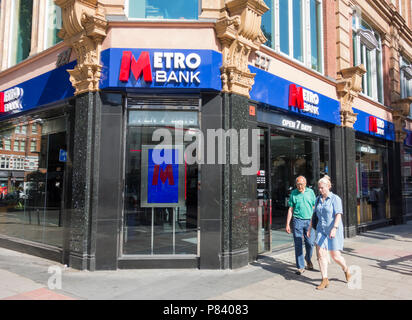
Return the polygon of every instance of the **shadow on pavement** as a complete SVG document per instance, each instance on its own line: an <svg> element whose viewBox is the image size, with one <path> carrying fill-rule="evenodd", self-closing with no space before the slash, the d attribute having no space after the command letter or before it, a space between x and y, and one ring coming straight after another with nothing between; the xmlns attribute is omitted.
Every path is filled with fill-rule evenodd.
<svg viewBox="0 0 412 320"><path fill-rule="evenodd" d="M268 256L262 256L256 261L250 264L276 274L283 276L285 280L293 280L308 284L315 286L319 285L321 281L321 275L319 270L315 268L313 271L307 270L301 275L294 274L297 270L295 264L290 263L285 261ZM328 280L335 282L346 282L336 278L331 278ZM315 279L310 278L306 275L315 275Z"/></svg>

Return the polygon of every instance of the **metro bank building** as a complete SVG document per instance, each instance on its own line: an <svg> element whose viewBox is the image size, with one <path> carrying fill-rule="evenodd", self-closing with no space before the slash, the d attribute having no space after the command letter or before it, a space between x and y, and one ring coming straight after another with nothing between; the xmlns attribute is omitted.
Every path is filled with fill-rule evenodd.
<svg viewBox="0 0 412 320"><path fill-rule="evenodd" d="M190 268L213 269L238 268L256 260L259 255L293 246L293 239L284 232L288 199L297 176L303 175L317 194L317 181L326 174L332 177L333 189L343 199L345 236L351 237L364 230L407 220L407 212L401 208L401 153L411 147L399 141L393 118L378 110L376 105L358 97L364 68L360 66L343 69L340 81L328 77L324 61L314 71L272 49L261 29L261 16L270 8L261 1L229 1L219 9L196 3L194 17L181 20L148 19L163 10L162 5L141 7L146 19L132 19L133 5L105 7L105 15L96 1L59 1L55 3L74 13L75 20L64 19L59 36L65 40L0 74L0 136L1 146L0 245L55 260L77 269L100 270L128 268ZM230 162L242 146L246 146L249 158L253 156L253 144L259 149L256 174L244 174L245 162ZM203 148L202 155L190 145L201 134L203 147L216 141L214 150ZM171 143L160 145L159 129L170 134ZM248 133L235 139L226 133L230 131ZM319 49L318 61L323 61L325 53ZM215 162L205 161L211 153L215 156ZM224 136L207 134L222 131ZM187 161L194 157L203 161ZM175 6L183 10L179 1Z"/></svg>

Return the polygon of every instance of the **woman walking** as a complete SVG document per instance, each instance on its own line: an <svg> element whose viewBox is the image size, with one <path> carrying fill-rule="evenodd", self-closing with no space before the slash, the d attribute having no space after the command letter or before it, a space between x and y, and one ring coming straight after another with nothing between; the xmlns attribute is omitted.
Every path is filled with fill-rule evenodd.
<svg viewBox="0 0 412 320"><path fill-rule="evenodd" d="M328 251L335 262L340 265L345 275L347 283L351 276L348 270L345 260L341 254L341 250L343 250L343 244L344 240L343 233L342 214L343 214L341 198L330 191L331 187L331 182L329 176L325 176L317 182L320 194L317 198L315 205L315 213L319 219L316 228L316 236L315 240L317 256L322 278L322 282L316 289L321 290L329 286L328 273ZM310 237L312 226L311 222L307 235Z"/></svg>

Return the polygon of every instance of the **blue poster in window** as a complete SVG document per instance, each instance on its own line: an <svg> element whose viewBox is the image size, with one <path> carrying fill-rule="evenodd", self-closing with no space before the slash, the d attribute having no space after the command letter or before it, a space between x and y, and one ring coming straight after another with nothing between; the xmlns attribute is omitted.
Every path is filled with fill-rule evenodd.
<svg viewBox="0 0 412 320"><path fill-rule="evenodd" d="M183 148L179 148L174 146L165 146L160 149L153 146L142 146L142 176L141 184L142 188L141 199L141 205L144 207L176 207L184 205L185 195L185 164L178 161L183 152Z"/></svg>
<svg viewBox="0 0 412 320"><path fill-rule="evenodd" d="M62 162L66 162L67 160L67 151L62 149L60 149L59 154L59 161Z"/></svg>

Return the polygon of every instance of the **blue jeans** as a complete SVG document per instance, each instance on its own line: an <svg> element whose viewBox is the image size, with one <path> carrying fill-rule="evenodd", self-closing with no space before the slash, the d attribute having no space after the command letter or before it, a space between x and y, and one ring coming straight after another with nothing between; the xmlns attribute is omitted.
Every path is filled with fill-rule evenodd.
<svg viewBox="0 0 412 320"><path fill-rule="evenodd" d="M313 251L315 236L315 230L312 230L310 238L307 237L307 232L309 228L311 219L306 220L295 218L293 218L293 235L294 239L295 251L296 264L298 269L304 269L305 265L304 260L308 262L311 261ZM304 239L306 254L304 258L303 251L302 236Z"/></svg>

